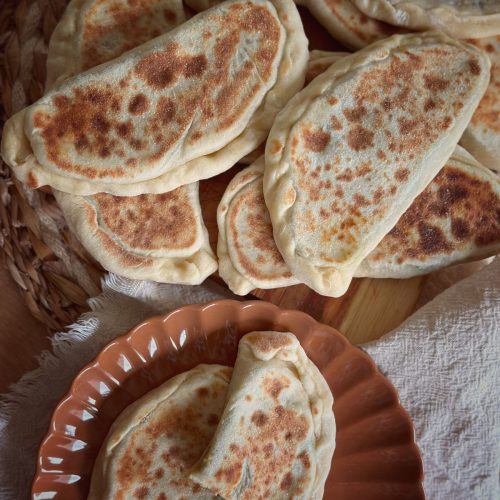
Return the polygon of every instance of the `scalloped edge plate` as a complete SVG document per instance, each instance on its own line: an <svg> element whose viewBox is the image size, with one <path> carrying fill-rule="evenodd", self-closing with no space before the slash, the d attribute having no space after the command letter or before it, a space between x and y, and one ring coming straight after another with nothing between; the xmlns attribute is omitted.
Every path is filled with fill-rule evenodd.
<svg viewBox="0 0 500 500"><path fill-rule="evenodd" d="M326 485L324 498L340 500L358 498L365 500L383 500L423 499L423 467L419 451L415 443L413 425L409 416L400 404L395 388L378 370L371 358L331 327L319 323L307 314L297 311L283 310L272 304L261 301L240 302L232 300L223 300L206 304L184 306L162 316L153 317L107 345L96 358L79 373L66 396L55 409L48 432L40 447L32 494L35 499L70 498L74 500L86 498L95 457L113 421L125 407L168 379L201 363L217 363L233 365L239 339L244 334L254 330L274 330L289 331L296 335L309 357L320 369L332 389L337 430L337 442L331 470Z"/></svg>

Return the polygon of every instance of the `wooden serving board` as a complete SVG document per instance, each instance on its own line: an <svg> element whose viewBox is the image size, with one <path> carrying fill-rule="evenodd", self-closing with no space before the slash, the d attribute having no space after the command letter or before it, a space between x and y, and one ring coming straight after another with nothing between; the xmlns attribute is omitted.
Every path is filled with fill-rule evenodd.
<svg viewBox="0 0 500 500"><path fill-rule="evenodd" d="M347 293L339 299L321 296L303 284L271 290L255 290L247 297L266 300L284 308L296 309L304 311L320 321L336 328L355 344L366 342L377 338L395 328L413 312L418 301L425 277L418 277L404 280L376 279L354 279ZM200 182L200 195L205 223L208 229L212 248L216 250L218 230L216 220L216 209L230 179L245 165L237 165L230 170L213 178ZM310 42L310 49L316 49L338 51L347 51L347 49L334 40L322 26L303 8L299 7L305 30ZM216 276L217 281L223 282Z"/></svg>

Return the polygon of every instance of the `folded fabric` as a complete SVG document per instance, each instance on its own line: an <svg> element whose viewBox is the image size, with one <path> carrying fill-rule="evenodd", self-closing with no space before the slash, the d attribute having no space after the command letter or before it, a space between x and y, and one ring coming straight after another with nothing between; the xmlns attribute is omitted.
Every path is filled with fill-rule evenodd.
<svg viewBox="0 0 500 500"><path fill-rule="evenodd" d="M500 499L499 471L500 467L500 260L498 256L490 265L448 289L420 309L393 332L363 347L398 390L401 402L413 418L417 442L422 452L425 478L424 486L428 499Z"/></svg>

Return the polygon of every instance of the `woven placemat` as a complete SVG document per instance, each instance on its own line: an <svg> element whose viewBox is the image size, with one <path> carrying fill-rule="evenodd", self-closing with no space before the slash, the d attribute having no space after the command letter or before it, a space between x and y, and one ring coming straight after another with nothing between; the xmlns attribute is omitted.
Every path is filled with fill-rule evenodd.
<svg viewBox="0 0 500 500"><path fill-rule="evenodd" d="M98 294L103 270L85 251L67 228L62 214L49 190L29 191L14 178L6 164L0 160L0 242L4 263L15 281L19 286L29 310L52 331L61 330L87 309L86 302L88 297ZM52 32L64 10L68 0L3 0L0 9L0 86L2 98L0 113L1 128L8 117L40 98L43 93L46 70L46 58L48 43Z"/></svg>

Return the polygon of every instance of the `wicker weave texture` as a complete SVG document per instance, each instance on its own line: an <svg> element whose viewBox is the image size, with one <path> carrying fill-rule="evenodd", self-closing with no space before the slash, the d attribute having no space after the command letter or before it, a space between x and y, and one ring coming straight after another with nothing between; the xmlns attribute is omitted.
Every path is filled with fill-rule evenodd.
<svg viewBox="0 0 500 500"><path fill-rule="evenodd" d="M0 159L0 245L5 265L18 285L32 314L54 331L62 329L87 309L86 299L99 292L102 269L85 251L68 230L61 212L49 190L29 191L13 178L8 167ZM46 58L48 42L52 32L66 6L67 0L4 0L0 9L0 80L1 92L0 127L14 113L38 99L42 95L46 73Z"/></svg>

